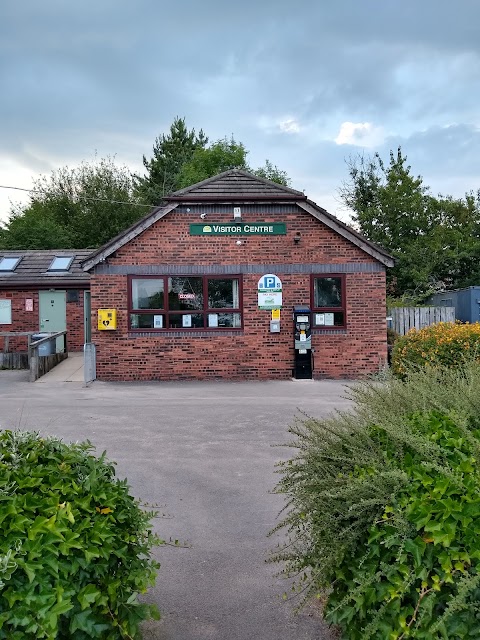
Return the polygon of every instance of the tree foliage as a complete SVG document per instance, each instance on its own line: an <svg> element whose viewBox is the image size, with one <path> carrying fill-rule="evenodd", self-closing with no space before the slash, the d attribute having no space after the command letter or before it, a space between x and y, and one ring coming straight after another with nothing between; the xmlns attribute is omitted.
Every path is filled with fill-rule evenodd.
<svg viewBox="0 0 480 640"><path fill-rule="evenodd" d="M480 253L480 206L478 194L467 194L465 198L455 199L449 196L433 196L421 177L414 175L399 147L396 154L391 150L388 166L377 153L371 159L361 155L348 161L349 180L340 191L341 199L354 213L354 221L365 236L388 250L396 258L396 266L388 274L391 294L398 296L410 293L418 296L428 294L435 285L454 287L469 286L479 274L477 264Z"/></svg>
<svg viewBox="0 0 480 640"><path fill-rule="evenodd" d="M17 209L12 212L8 221L0 233L0 247L15 249L82 248L100 246L145 214L149 210L140 204L133 194L133 180L128 168L117 165L112 157L83 163L72 169L66 167L53 171L50 176L44 176L35 182L29 205L23 210Z"/></svg>
<svg viewBox="0 0 480 640"><path fill-rule="evenodd" d="M271 181L287 187L290 186L290 179L285 171L281 170L275 165L266 158L265 164L257 169L250 171L255 175L261 178L267 179Z"/></svg>
<svg viewBox="0 0 480 640"><path fill-rule="evenodd" d="M111 157L82 163L74 168L64 167L36 180L29 204L25 207L14 207L6 224L0 227L0 248L13 249L95 248L108 241L148 212L151 206L158 205L167 194L230 169L239 168L287 186L290 181L286 173L267 160L264 166L257 169L250 168L247 162L247 149L232 137L219 140L209 145L203 130L188 129L184 118L176 117L166 134L162 134L155 139L152 158L143 157L145 176L133 175L127 167L117 165Z"/></svg>
<svg viewBox="0 0 480 640"><path fill-rule="evenodd" d="M231 139L224 138L215 142L208 147L195 150L190 161L186 162L183 166L179 176L179 188L185 187L231 169L240 169L282 185L289 186L290 180L286 172L281 170L267 159L264 166L254 169L249 166L247 159L248 152L243 144L235 141L232 135Z"/></svg>
<svg viewBox="0 0 480 640"><path fill-rule="evenodd" d="M145 204L158 205L165 195L179 189L182 184L180 177L184 165L190 162L194 153L202 151L209 142L202 129L197 135L194 129L188 130L184 118L175 117L168 133L162 134L156 138L153 147L153 155L149 160L143 155L143 162L146 172L144 176L135 175L135 185L136 193Z"/></svg>
<svg viewBox="0 0 480 640"><path fill-rule="evenodd" d="M185 163L181 170L178 183L180 188L186 187L228 170L233 169L239 169L248 170L248 166L246 158L248 153L243 144L235 141L233 137L229 138L225 138L215 142L208 147L196 149L193 154L190 160Z"/></svg>

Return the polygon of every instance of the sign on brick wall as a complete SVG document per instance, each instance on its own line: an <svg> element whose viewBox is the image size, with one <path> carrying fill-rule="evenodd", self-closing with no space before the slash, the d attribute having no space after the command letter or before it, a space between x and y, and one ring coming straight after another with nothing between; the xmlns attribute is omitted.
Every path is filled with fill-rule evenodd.
<svg viewBox="0 0 480 640"><path fill-rule="evenodd" d="M258 307L261 309L282 309L282 282L275 274L266 274L260 278L257 285L258 293Z"/></svg>
<svg viewBox="0 0 480 640"><path fill-rule="evenodd" d="M258 222L256 223L235 223L227 224L223 223L195 224L190 224L190 235L262 235L286 235L286 223L276 223Z"/></svg>

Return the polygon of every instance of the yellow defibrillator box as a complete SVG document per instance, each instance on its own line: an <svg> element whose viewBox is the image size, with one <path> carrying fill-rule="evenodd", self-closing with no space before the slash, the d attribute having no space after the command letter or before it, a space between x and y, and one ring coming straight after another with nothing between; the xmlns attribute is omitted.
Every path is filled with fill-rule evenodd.
<svg viewBox="0 0 480 640"><path fill-rule="evenodd" d="M117 327L117 314L116 309L98 309L98 330L115 330Z"/></svg>

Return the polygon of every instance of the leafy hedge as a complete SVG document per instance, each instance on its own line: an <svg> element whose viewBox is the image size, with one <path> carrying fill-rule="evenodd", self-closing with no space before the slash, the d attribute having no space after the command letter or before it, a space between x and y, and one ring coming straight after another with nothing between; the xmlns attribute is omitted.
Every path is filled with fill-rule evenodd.
<svg viewBox="0 0 480 640"><path fill-rule="evenodd" d="M283 476L276 490L287 495L287 513L277 529L286 528L289 541L274 554L274 559L283 563L285 575L297 576L296 587L307 599L314 595L324 599L326 620L337 625L344 640L400 640L407 637L427 640L480 638L480 546L478 542L480 527L480 412L480 366L471 362L447 371L423 370L410 374L406 381L391 379L383 386L368 381L352 390L353 410L323 421L304 419L292 428L297 455L279 467Z"/></svg>
<svg viewBox="0 0 480 640"><path fill-rule="evenodd" d="M442 367L457 366L462 363L473 354L480 356L480 323L471 324L449 323L438 323L420 330L413 329L404 336L396 340L392 356L392 368L396 374L402 376L413 366L421 366Z"/></svg>
<svg viewBox="0 0 480 640"><path fill-rule="evenodd" d="M154 607L138 602L138 595L154 583L158 564L150 559L151 546L159 542L152 533L150 520L153 514L144 513L137 502L129 493L127 482L116 479L113 465L103 455L96 459L91 453L94 447L89 443L66 444L56 438L43 438L35 433L5 431L0 433L0 639L16 640L63 639L85 640L89 639L116 640L120 638L139 638L139 623L152 615L158 617Z"/></svg>

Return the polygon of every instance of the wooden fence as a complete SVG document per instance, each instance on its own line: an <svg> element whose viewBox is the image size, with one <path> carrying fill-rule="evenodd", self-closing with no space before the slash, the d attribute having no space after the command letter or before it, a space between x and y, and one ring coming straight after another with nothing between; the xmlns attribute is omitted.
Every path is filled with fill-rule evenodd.
<svg viewBox="0 0 480 640"><path fill-rule="evenodd" d="M0 350L0 368L11 369L29 369L29 349L31 341L31 336L36 332L0 332L0 339L3 339L3 350ZM10 351L10 340L11 338L15 339L19 337L26 337L28 342L27 351Z"/></svg>
<svg viewBox="0 0 480 640"><path fill-rule="evenodd" d="M28 353L22 352L10 352L6 353L0 352L0 369L11 369L16 370L25 369L29 369Z"/></svg>
<svg viewBox="0 0 480 640"><path fill-rule="evenodd" d="M443 306L429 307L396 307L389 310L388 314L392 319L392 327L399 335L405 335L411 328L420 329L441 322L453 322L455 319L455 308Z"/></svg>

